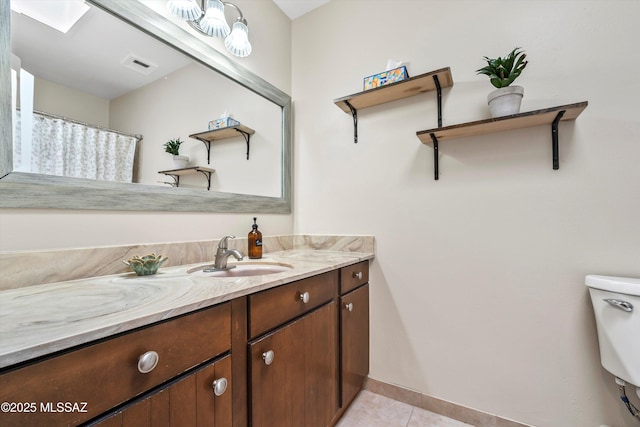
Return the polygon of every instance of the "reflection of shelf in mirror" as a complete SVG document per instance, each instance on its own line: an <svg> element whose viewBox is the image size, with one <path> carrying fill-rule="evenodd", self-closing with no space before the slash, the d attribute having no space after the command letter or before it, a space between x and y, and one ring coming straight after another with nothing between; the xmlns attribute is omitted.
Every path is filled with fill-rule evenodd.
<svg viewBox="0 0 640 427"><path fill-rule="evenodd" d="M409 78L408 79L375 88L333 100L335 104L346 113L352 115L354 123L354 142L357 142L357 111L366 108L402 99L432 91L437 91L438 122L438 126L441 126L442 120L441 95L441 89L453 86L453 78L449 67L440 69Z"/></svg>
<svg viewBox="0 0 640 427"><path fill-rule="evenodd" d="M189 137L202 141L207 149L207 162L210 163L210 145L213 141L236 137L240 134L244 137L247 145L247 160L249 159L250 141L251 136L256 131L240 123L239 125L216 129L189 135Z"/></svg>
<svg viewBox="0 0 640 427"><path fill-rule="evenodd" d="M174 186L179 187L180 176L191 175L199 173L203 174L207 180L208 184L207 186L207 190L210 190L211 180L211 176L216 170L211 168L206 167L196 166L197 167L192 167L160 171L157 173L161 173L170 176L174 179Z"/></svg>
<svg viewBox="0 0 640 427"><path fill-rule="evenodd" d="M543 125L551 125L552 139L553 170L559 169L558 140L558 122L563 121L575 120L587 106L589 102L585 101L577 103L547 108L506 116L464 123L420 131L416 133L421 142L425 144L434 145L434 165L435 179L438 180L438 142L442 140L474 136Z"/></svg>

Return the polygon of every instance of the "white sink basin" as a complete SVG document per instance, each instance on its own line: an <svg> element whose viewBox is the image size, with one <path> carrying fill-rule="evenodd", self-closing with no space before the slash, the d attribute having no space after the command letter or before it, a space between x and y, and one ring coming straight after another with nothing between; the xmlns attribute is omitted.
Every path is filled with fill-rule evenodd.
<svg viewBox="0 0 640 427"><path fill-rule="evenodd" d="M228 264L228 267L234 267L227 270L204 271L213 267L211 266L201 266L187 271L188 274L205 277L241 277L267 275L277 273L285 272L293 268L294 266L282 263L257 262L253 263Z"/></svg>

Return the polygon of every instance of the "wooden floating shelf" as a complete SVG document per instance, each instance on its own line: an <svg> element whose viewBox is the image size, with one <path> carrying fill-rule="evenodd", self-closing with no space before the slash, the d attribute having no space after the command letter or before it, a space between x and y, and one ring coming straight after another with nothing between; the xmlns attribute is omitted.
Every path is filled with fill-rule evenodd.
<svg viewBox="0 0 640 427"><path fill-rule="evenodd" d="M210 158L211 142L235 137L239 135L239 134L243 136L246 142L247 148L246 157L249 161L250 142L250 138L256 131L244 125L240 124L239 125L231 126L202 132L189 135L189 137L199 140L204 143L207 150L207 163L210 164Z"/></svg>
<svg viewBox="0 0 640 427"><path fill-rule="evenodd" d="M575 120L587 106L588 101L576 103L542 109L511 115L425 130L415 133L422 143L432 145L434 149L434 179L439 180L438 142L443 140L474 136L542 125L551 125L552 137L553 170L559 169L558 130L558 122L563 121Z"/></svg>
<svg viewBox="0 0 640 427"><path fill-rule="evenodd" d="M565 111L560 120L562 121L575 120L587 106L588 102L583 102L548 108L526 112L513 115L476 121L443 127L420 131L417 132L417 136L424 144L432 144L431 133L440 141L444 140L485 134L543 125L552 124L556 117L560 111Z"/></svg>
<svg viewBox="0 0 640 427"><path fill-rule="evenodd" d="M215 169L199 166L194 166L196 167L191 167L175 169L159 171L158 173L164 174L170 176L174 179L174 186L179 187L180 176L193 175L198 173L202 173L206 178L208 183L207 190L210 190L211 180L211 174L215 172Z"/></svg>
<svg viewBox="0 0 640 427"><path fill-rule="evenodd" d="M358 110L406 98L428 92L433 91L437 92L438 126L442 125L442 109L441 100L442 88L453 86L453 79L451 74L450 67L446 67L397 82L389 84L340 98L334 100L334 103L345 112L352 115L354 126L354 143L358 142L357 127L358 120L357 113Z"/></svg>
<svg viewBox="0 0 640 427"><path fill-rule="evenodd" d="M239 135L237 134L243 132L250 135L254 134L256 131L244 125L241 124L239 125L216 129L189 135L189 137L210 142L217 140L225 139L235 137Z"/></svg>
<svg viewBox="0 0 640 427"><path fill-rule="evenodd" d="M437 75L441 88L453 86L453 80L449 66L441 69L422 74L402 81L386 85L340 98L334 100L334 103L346 113L351 114L351 110L347 104L358 110L398 100L436 90L437 88L433 77Z"/></svg>
<svg viewBox="0 0 640 427"><path fill-rule="evenodd" d="M195 174L199 172L205 172L214 173L215 169L210 168L206 167L197 166L195 167L191 167L185 168L175 169L160 171L158 173L169 175L181 176L186 175L191 175Z"/></svg>

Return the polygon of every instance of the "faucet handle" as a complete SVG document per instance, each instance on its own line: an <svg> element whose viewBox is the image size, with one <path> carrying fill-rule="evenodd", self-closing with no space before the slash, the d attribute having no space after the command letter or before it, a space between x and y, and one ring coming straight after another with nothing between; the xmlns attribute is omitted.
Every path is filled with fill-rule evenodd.
<svg viewBox="0 0 640 427"><path fill-rule="evenodd" d="M228 239L235 239L235 236L233 235L228 235L224 237L223 237L220 242L218 248L220 249L224 249L224 250L228 249L227 242Z"/></svg>

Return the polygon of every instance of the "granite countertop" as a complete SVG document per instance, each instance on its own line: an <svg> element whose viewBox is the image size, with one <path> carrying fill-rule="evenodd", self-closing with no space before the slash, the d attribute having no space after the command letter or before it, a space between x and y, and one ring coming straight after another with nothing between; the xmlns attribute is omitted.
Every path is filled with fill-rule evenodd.
<svg viewBox="0 0 640 427"><path fill-rule="evenodd" d="M289 271L261 276L216 278L191 275L186 272L200 265L208 265L214 262L192 264L160 269L155 276L137 276L133 273L106 276L0 291L0 369L8 366L173 317L236 298L373 258L373 252L351 252L316 250L285 250L268 253L260 260L247 260L242 262L284 263L293 266Z"/></svg>

